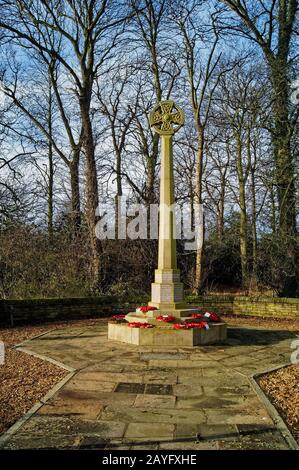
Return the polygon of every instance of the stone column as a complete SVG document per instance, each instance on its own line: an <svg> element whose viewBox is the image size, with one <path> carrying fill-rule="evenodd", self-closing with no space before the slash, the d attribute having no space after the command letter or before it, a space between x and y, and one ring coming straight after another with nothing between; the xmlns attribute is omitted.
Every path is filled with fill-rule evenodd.
<svg viewBox="0 0 299 470"><path fill-rule="evenodd" d="M155 281L152 285L152 295L149 305L157 307L160 311L171 311L186 308L186 304L183 301L183 285L180 281L180 273L177 267L175 228L174 195L173 159L172 146L172 135L184 124L184 112L172 101L163 101L158 104L150 115L150 123L154 130L161 135L161 161L160 184L160 201L158 255L158 269L155 270Z"/></svg>

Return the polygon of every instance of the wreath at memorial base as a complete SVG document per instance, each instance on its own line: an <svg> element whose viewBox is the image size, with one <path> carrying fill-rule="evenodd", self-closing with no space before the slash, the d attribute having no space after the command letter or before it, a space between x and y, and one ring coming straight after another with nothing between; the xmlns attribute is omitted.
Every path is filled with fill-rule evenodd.
<svg viewBox="0 0 299 470"><path fill-rule="evenodd" d="M197 314L194 314L190 317L193 319L199 319L203 318L204 315L200 313L195 313Z"/></svg>
<svg viewBox="0 0 299 470"><path fill-rule="evenodd" d="M156 320L161 322L170 323L174 322L176 319L176 317L172 315L161 315L156 317Z"/></svg>
<svg viewBox="0 0 299 470"><path fill-rule="evenodd" d="M147 329L152 328L155 326L153 325L148 323L136 322L129 322L127 326L131 328L142 328Z"/></svg>
<svg viewBox="0 0 299 470"><path fill-rule="evenodd" d="M146 312L157 310L157 308L153 306L141 306L137 308L136 311L137 312L148 313Z"/></svg>
<svg viewBox="0 0 299 470"><path fill-rule="evenodd" d="M177 330L186 329L191 329L196 328L203 329L209 329L209 327L208 322L203 321L201 322L195 323L193 322L177 323L173 325L173 328Z"/></svg>
<svg viewBox="0 0 299 470"><path fill-rule="evenodd" d="M193 319L201 319L204 321L217 322L221 322L221 318L217 314L212 312L206 311L207 312L194 314L190 317Z"/></svg>
<svg viewBox="0 0 299 470"><path fill-rule="evenodd" d="M217 314L212 312L206 311L203 316L208 319L212 322L221 322L221 318Z"/></svg>

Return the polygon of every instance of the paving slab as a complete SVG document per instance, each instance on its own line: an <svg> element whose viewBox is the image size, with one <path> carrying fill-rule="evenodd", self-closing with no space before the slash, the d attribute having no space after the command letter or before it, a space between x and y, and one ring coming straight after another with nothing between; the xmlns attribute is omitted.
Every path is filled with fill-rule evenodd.
<svg viewBox="0 0 299 470"><path fill-rule="evenodd" d="M76 379L74 380L70 380L66 385L59 393L66 392L78 392L78 395L81 391L82 396L88 392L94 392L94 394L97 394L105 392L113 392L118 382L111 382L113 381L108 382L104 381L98 382L85 380L85 381Z"/></svg>
<svg viewBox="0 0 299 470"><path fill-rule="evenodd" d="M57 448L66 450L71 449L78 449L82 440L82 436L55 436L43 435L45 436L31 434L29 435L21 433L18 433L10 439L10 441L6 444L5 449L10 450L18 450L37 449L46 450L53 449L57 449Z"/></svg>
<svg viewBox="0 0 299 470"><path fill-rule="evenodd" d="M197 436L199 440L217 440L225 438L239 437L239 433L238 429L236 425L222 424L211 425L209 424L205 424L203 425L199 425L197 431Z"/></svg>
<svg viewBox="0 0 299 470"><path fill-rule="evenodd" d="M206 450L217 450L219 449L218 444L217 442L199 442L197 441L193 442L186 440L180 441L176 440L175 442L171 442L163 443L160 444L159 449L164 450L193 450L197 451Z"/></svg>
<svg viewBox="0 0 299 470"><path fill-rule="evenodd" d="M175 406L176 398L175 396L159 395L149 395L145 394L143 395L137 395L137 397L134 403L134 406L143 408L144 407L157 409L155 408L173 409Z"/></svg>
<svg viewBox="0 0 299 470"><path fill-rule="evenodd" d="M205 409L224 408L235 408L246 409L246 405L251 404L251 397L240 396L234 395L226 395L225 397L219 396L179 397L177 399L176 408L180 408L187 409L185 408L198 409Z"/></svg>
<svg viewBox="0 0 299 470"><path fill-rule="evenodd" d="M252 396L256 397L256 393L255 392L251 387L251 386L249 382L244 385L228 386L218 386L220 387L210 386L204 384L203 389L203 394L207 396L217 396L224 397L227 395L238 395L238 396L242 395L248 396Z"/></svg>
<svg viewBox="0 0 299 470"><path fill-rule="evenodd" d="M105 438L113 437L114 438L119 438L123 436L125 427L124 423L110 421L90 420L82 419L66 416L35 415L23 426L22 431L28 435L33 434L43 436L64 436L85 434L96 435Z"/></svg>
<svg viewBox="0 0 299 470"><path fill-rule="evenodd" d="M239 425L240 423L244 424L259 425L268 425L269 427L273 427L273 421L266 410L260 409L251 412L246 410L234 409L230 410L230 409L223 410L223 408L214 408L212 409L207 409L205 410L207 418L207 424L213 425L224 424L234 424Z"/></svg>
<svg viewBox="0 0 299 470"><path fill-rule="evenodd" d="M156 424L144 422L139 423L130 423L125 434L124 439L126 441L141 441L146 442L150 441L154 442L166 440L166 441L173 440L174 434L174 424L161 424L163 423Z"/></svg>
<svg viewBox="0 0 299 470"><path fill-rule="evenodd" d="M177 382L177 372L172 370L167 371L163 370L160 370L156 369L152 370L146 369L148 370L145 370L143 375L144 379L147 384L171 384L175 385Z"/></svg>
<svg viewBox="0 0 299 470"><path fill-rule="evenodd" d="M56 398L51 400L47 402L45 406L41 407L37 413L37 415L46 416L68 416L77 417L90 420L96 420L99 416L103 410L104 405L97 400L93 399L83 399L80 397L75 398Z"/></svg>
<svg viewBox="0 0 299 470"><path fill-rule="evenodd" d="M126 422L124 423L136 422L163 423L167 423L171 424L176 423L206 423L206 416L204 410L192 410L164 409L153 409L145 407L126 408L116 405L112 405L106 407L101 416L103 420L109 421Z"/></svg>
<svg viewBox="0 0 299 470"><path fill-rule="evenodd" d="M290 332L273 331L262 328L228 328L228 342L223 345L191 347L161 348L123 344L107 341L107 326L103 325L80 328L68 327L25 342L26 350L49 359L54 359L76 370L74 376L46 400L28 420L21 423L17 430L7 435L3 448L12 449L58 448L65 449L180 449L184 450L219 449L288 449L290 444L284 438L281 428L271 414L271 408L259 398L257 390L252 385L252 374L276 367L290 360L291 344L296 335Z"/></svg>
<svg viewBox="0 0 299 470"><path fill-rule="evenodd" d="M93 380L83 379L77 375L74 379L70 380L64 389L65 390L70 390L74 391L76 390L85 392L89 391L102 392L112 392L114 389L117 383L116 381L103 381L105 380L97 381Z"/></svg>
<svg viewBox="0 0 299 470"><path fill-rule="evenodd" d="M221 440L217 441L219 450L285 450L287 449L285 440L278 431L271 432L267 432L256 435L240 436L236 439L226 440Z"/></svg>
<svg viewBox="0 0 299 470"><path fill-rule="evenodd" d="M197 397L203 394L203 387L199 385L200 386L196 386L188 384L177 384L173 386L173 394L177 397L186 397L190 398L195 396Z"/></svg>

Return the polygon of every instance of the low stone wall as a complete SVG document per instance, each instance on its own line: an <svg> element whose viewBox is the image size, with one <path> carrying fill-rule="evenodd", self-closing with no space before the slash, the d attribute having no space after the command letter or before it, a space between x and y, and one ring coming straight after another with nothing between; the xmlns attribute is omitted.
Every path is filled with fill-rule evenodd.
<svg viewBox="0 0 299 470"><path fill-rule="evenodd" d="M259 297L227 296L213 296L199 297L196 301L192 298L192 304L199 306L201 308L209 310L209 309L221 314L230 314L256 316L282 318L295 318L299 319L299 299L287 298L267 298Z"/></svg>
<svg viewBox="0 0 299 470"><path fill-rule="evenodd" d="M53 299L11 300L0 300L0 324L8 324L13 325L21 322L26 323L30 323L44 321L74 319L109 316L115 313L127 313L134 310L139 304L123 305L116 297L107 295L97 297L83 298ZM282 318L299 319L299 299L279 298L264 298L233 296L234 295L222 296L206 296L195 299L194 297L187 299L192 306L196 306L202 309L211 310L221 314L230 314L256 316Z"/></svg>
<svg viewBox="0 0 299 470"><path fill-rule="evenodd" d="M56 319L62 320L69 319L76 319L100 316L101 317L109 316L117 309L118 301L115 296L104 296L85 298L78 298L56 299L57 298L45 299L15 300L4 300L0 301L0 323L13 325L20 322L31 323L41 321L50 321Z"/></svg>

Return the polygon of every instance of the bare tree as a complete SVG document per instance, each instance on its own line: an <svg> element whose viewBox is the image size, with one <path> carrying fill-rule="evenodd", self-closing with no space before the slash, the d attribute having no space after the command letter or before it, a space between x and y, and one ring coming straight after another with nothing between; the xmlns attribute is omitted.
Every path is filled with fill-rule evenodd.
<svg viewBox="0 0 299 470"><path fill-rule="evenodd" d="M20 0L19 2L5 1L5 13L0 22L0 26L26 47L30 46L37 50L47 63L55 60L63 70L71 84L71 88L77 99L82 128L82 132L80 136L85 159L85 216L89 234L91 258L91 275L93 290L101 289L101 258L102 248L95 231L96 225L96 210L98 206L98 188L95 155L95 147L91 115L92 94L95 77L116 44L119 33L119 28L129 17L123 4L124 15L120 17L115 3L104 0L97 2L90 0L85 2L79 1L67 1L60 2L44 0L38 1L26 1ZM56 98L59 104L60 96L56 88ZM53 44L52 37L53 31L57 39ZM62 116L64 119L64 112L61 107ZM53 86L58 83L53 80ZM71 128L67 127L68 133Z"/></svg>
<svg viewBox="0 0 299 470"><path fill-rule="evenodd" d="M203 11L201 2L195 1L188 2L180 1L176 1L173 5L172 18L182 39L183 47L183 53L189 88L189 95L193 113L194 124L197 134L197 151L196 166L195 189L195 204L203 205L203 173L206 129L210 118L211 105L216 88L222 75L226 72L225 68L219 66L222 54L219 50L219 45L220 37L216 27L214 18L211 16L211 25L202 23ZM196 251L194 288L194 292L199 294L202 289L203 272L202 271L204 248L203 242ZM199 236L201 240L204 240L204 219L199 228L200 232ZM203 41L209 41L209 47L204 47ZM205 59L202 59L204 49Z"/></svg>
<svg viewBox="0 0 299 470"><path fill-rule="evenodd" d="M291 149L294 129L299 116L299 112L291 113L289 97L290 93L289 80L291 67L297 56L296 49L298 18L299 5L298 0L272 0L268 2L261 1L224 0L218 3L224 3L234 14L232 18L227 18L224 13L223 25L229 27L233 34L240 34L251 41L262 50L268 67L272 86L272 113L273 125L271 129L276 171L275 182L277 190L279 210L279 226L281 235L289 237L289 257L298 259L298 253L296 249L296 200L294 155Z"/></svg>
<svg viewBox="0 0 299 470"><path fill-rule="evenodd" d="M116 235L118 231L119 198L123 195L123 184L122 180L125 172L122 164L123 155L126 150L127 141L131 133L130 127L133 121L136 117L139 98L140 86L133 86L134 78L134 68L131 64L119 63L111 69L109 74L110 78L109 83L105 87L101 87L101 82L97 80L97 87L96 96L99 102L99 109L105 120L105 132L112 144L112 149L115 163L111 165L111 153L107 150L109 163L106 167L105 172L108 168L109 173L115 175L116 181L116 190L115 203L116 215L115 225ZM128 179L132 182L128 174L126 180Z"/></svg>
<svg viewBox="0 0 299 470"><path fill-rule="evenodd" d="M207 157L208 161L205 180L205 185L206 191L209 197L210 208L216 217L216 228L219 241L223 240L224 232L225 210L225 205L228 188L228 183L230 162L231 154L229 146L229 138L224 135L223 136L211 144ZM222 138L225 141L221 141Z"/></svg>
<svg viewBox="0 0 299 470"><path fill-rule="evenodd" d="M33 92L28 88L26 91L26 86L24 82L19 85L19 72L17 68L13 71L13 79L10 81L3 77L1 90L23 114L23 115L29 119L46 140L48 142L49 158L49 166L53 158L53 152L55 152L68 168L70 173L71 191L71 217L73 224L73 232L76 233L81 224L80 207L79 174L80 142L78 146L73 138L73 133L69 133L71 150L71 157L67 153L67 148L64 142L60 144L53 132L52 113L54 99L53 92L57 86L57 76L54 70L55 66L54 63L49 63L48 72L44 70L41 73L40 81L48 82L48 101L45 105L44 113L41 115L35 112L32 102ZM65 124L70 128L69 121L65 118ZM40 91L44 92L44 88L40 82ZM35 75L36 85L39 81Z"/></svg>
<svg viewBox="0 0 299 470"><path fill-rule="evenodd" d="M135 119L136 123L136 130L139 137L140 147L143 151L146 168L146 175L145 202L149 204L156 202L155 185L156 171L158 159L159 135L148 130L149 126L148 121L148 113L155 102L159 102L163 99L169 99L180 73L180 67L174 57L174 49L170 42L165 39L165 30L169 29L167 17L168 10L171 3L170 0L158 0L154 2L150 0L131 0L132 7L135 14L133 22L133 44L147 52L146 58L139 58L138 65L142 72L144 83L151 82L149 89L145 92L150 96L145 99L140 99L139 105L143 112L143 119L136 115Z"/></svg>
<svg viewBox="0 0 299 470"><path fill-rule="evenodd" d="M249 280L249 267L248 236L247 232L248 222L246 194L248 179L251 171L251 183L254 183L254 177L255 167L252 157L252 146L251 137L254 128L258 126L257 121L259 116L262 112L260 104L260 98L264 92L263 87L258 88L257 81L257 75L255 69L245 68L238 66L231 74L226 77L221 79L221 83L219 99L221 102L222 112L227 122L233 138L233 143L227 145L228 152L233 154L235 158L235 165L238 183L238 202L240 210L240 251L243 287L247 287ZM255 190L253 186L254 192L253 206L255 206ZM256 207L254 207L254 216L256 219Z"/></svg>

